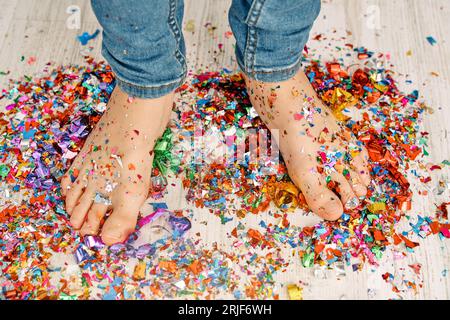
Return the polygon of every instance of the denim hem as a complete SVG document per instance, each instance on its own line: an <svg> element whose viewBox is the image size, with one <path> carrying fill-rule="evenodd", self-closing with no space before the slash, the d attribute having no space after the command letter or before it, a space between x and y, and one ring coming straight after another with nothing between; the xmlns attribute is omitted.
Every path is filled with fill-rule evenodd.
<svg viewBox="0 0 450 320"><path fill-rule="evenodd" d="M236 60L238 65L240 69L245 75L251 79L264 82L280 82L288 80L294 76L298 72L302 65L302 61L301 57L293 64L286 66L282 67L270 68L266 68L258 70L251 70L245 67L238 55L236 53Z"/></svg>
<svg viewBox="0 0 450 320"><path fill-rule="evenodd" d="M167 21L170 29L176 41L176 44L175 57L182 67L184 72L185 72L186 66L186 61L185 57L181 51L180 48L180 44L182 40L183 35L180 26L177 22L176 16L176 12L178 4L178 0L171 0L169 4L169 14L168 19Z"/></svg>
<svg viewBox="0 0 450 320"><path fill-rule="evenodd" d="M246 64L249 68L253 68L255 61L257 41L257 34L256 25L258 21L262 11L265 1L266 0L255 0L252 4L245 22L247 25L247 29L248 33L247 34L246 45L244 51L244 57Z"/></svg>
<svg viewBox="0 0 450 320"><path fill-rule="evenodd" d="M122 80L116 74L116 80L121 90L122 90L130 96L132 97L146 99L153 99L161 97L166 95L176 90L180 86L185 82L186 76L182 76L182 77L170 82L158 85L152 86L142 86L133 84Z"/></svg>

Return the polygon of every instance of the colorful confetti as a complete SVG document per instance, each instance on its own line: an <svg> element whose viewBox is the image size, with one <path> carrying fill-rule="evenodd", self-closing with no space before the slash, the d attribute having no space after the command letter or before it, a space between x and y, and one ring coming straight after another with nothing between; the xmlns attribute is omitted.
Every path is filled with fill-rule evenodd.
<svg viewBox="0 0 450 320"><path fill-rule="evenodd" d="M391 70L383 64L383 56L361 47L349 52L354 58L351 66L340 61L323 63L311 56L305 57L304 66L307 75L318 94L368 149L373 182L362 205L346 212L337 222L322 222L313 226L299 227L290 222L291 216L307 210L303 196L290 180L283 162L270 161L262 166L244 162L219 162L214 152L220 144L215 144L215 137L222 136L226 148L251 129L266 129L250 104L242 76L226 70L198 74L178 90L179 99L172 125L156 145L151 195L158 200L168 189L167 175L169 171L178 176L186 192L186 200L197 208L207 208L225 224L232 220L239 221L229 236L233 241L233 248L207 247L189 231L196 220L193 210L170 208L164 203L151 203L152 211L140 217L136 230L125 243L105 247L98 237L88 236L83 239L70 228L60 193L59 179L66 171L104 110L115 84L113 73L106 64L87 57L85 66L48 66L42 76L25 78L11 83L10 87L2 90L0 100L5 107L0 116L0 270L0 299L94 299L213 298L222 293L238 299L279 299L274 276L289 267L289 258L282 255L280 248L293 249L304 267L333 268L338 275L345 275L345 265L351 265L356 272L366 262L376 266L388 247L397 246L406 254L413 251L421 239L435 234L442 239L450 238L447 202L437 204L436 211L410 218L407 214L412 204L411 180L426 186L433 182L429 173L448 165L448 161L427 166L424 162L428 153L428 134L420 128L421 119L428 107L419 100L417 91L406 94L399 91ZM242 223L247 215L266 212L279 223L274 224L262 220L257 228L249 228ZM289 299L303 299L303 288L291 284L286 286ZM200 136L210 139L203 148L192 148L191 142ZM404 286L416 290L421 286L405 279ZM408 218L409 229L399 230L398 223ZM324 153L321 157L328 163L338 155ZM416 275L420 273L421 264L413 264L409 266ZM386 273L382 278L398 287L390 273ZM150 241L141 238L143 228L152 235ZM207 162L198 163L195 158L206 156ZM205 27L213 33L216 28L207 23ZM108 200L99 193L98 202ZM243 273L248 281L242 283Z"/></svg>

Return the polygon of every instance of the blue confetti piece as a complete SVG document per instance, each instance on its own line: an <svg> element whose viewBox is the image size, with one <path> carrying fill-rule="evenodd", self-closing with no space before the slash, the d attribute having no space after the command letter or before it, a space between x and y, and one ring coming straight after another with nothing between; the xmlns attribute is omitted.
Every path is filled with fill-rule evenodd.
<svg viewBox="0 0 450 320"><path fill-rule="evenodd" d="M86 45L91 40L96 38L100 32L100 31L98 28L92 35L86 32L79 36L77 36L77 38L83 46Z"/></svg>
<svg viewBox="0 0 450 320"><path fill-rule="evenodd" d="M435 38L431 36L429 36L426 38L429 43L433 46L436 44L437 44L437 42Z"/></svg>
<svg viewBox="0 0 450 320"><path fill-rule="evenodd" d="M159 209L168 209L168 207L166 203L150 203L155 211Z"/></svg>
<svg viewBox="0 0 450 320"><path fill-rule="evenodd" d="M36 129L31 129L27 131L24 130L23 133L23 139L27 140L30 139L34 138L34 136L37 131Z"/></svg>

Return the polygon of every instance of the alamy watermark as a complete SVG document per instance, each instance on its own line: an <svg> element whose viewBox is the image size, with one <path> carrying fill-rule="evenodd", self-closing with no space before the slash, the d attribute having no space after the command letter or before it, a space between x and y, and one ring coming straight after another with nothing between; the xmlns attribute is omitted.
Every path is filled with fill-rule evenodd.
<svg viewBox="0 0 450 320"><path fill-rule="evenodd" d="M66 27L69 29L77 29L77 30L81 28L81 10L79 6L75 5L71 5L66 8L66 13L70 15L69 16L66 20Z"/></svg>

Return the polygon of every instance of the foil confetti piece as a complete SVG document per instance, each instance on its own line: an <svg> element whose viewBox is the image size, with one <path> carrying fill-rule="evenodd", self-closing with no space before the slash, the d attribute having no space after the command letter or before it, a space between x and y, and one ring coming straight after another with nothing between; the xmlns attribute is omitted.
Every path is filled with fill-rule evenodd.
<svg viewBox="0 0 450 320"><path fill-rule="evenodd" d="M133 273L133 279L137 281L141 281L141 280L145 279L146 265L146 263L142 260L138 262L138 263L135 267Z"/></svg>
<svg viewBox="0 0 450 320"><path fill-rule="evenodd" d="M94 199L94 203L104 204L104 205L108 206L112 205L112 202L108 196L103 194L99 192L96 192L93 201Z"/></svg>
<svg viewBox="0 0 450 320"><path fill-rule="evenodd" d="M303 288L302 288L295 284L291 284L287 286L288 295L290 300L303 300Z"/></svg>

